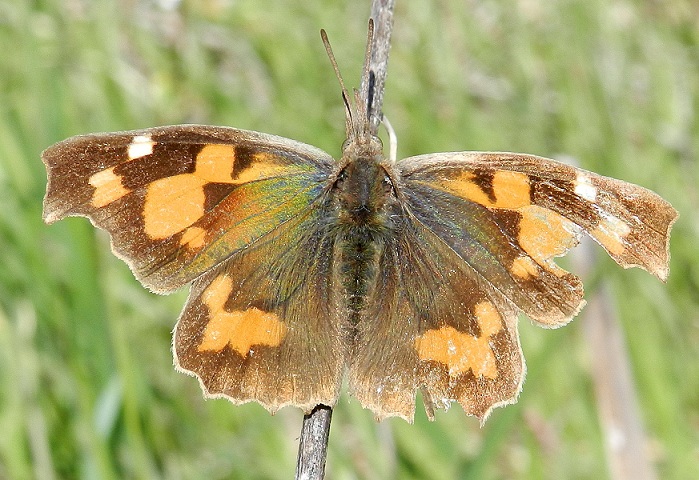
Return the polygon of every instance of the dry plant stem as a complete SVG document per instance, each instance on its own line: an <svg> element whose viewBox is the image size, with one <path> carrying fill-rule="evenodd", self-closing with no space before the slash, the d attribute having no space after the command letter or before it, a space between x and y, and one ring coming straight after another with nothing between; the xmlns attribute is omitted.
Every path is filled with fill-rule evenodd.
<svg viewBox="0 0 699 480"><path fill-rule="evenodd" d="M332 408L324 405L318 405L311 413L304 416L299 444L299 448L297 460L296 475L296 480L319 480L323 478L325 466L329 433L332 414Z"/></svg>
<svg viewBox="0 0 699 480"><path fill-rule="evenodd" d="M583 313L583 328L590 354L594 386L601 429L603 434L610 478L614 480L657 480L658 476L648 453L649 440L646 435L623 331L620 321L611 307L612 301L609 291L603 284L588 303ZM579 246L573 257L579 270L585 274L595 262L595 253L589 240Z"/></svg>
<svg viewBox="0 0 699 480"><path fill-rule="evenodd" d="M590 354L594 373L593 382L597 400L598 414L603 435L610 476L611 480L658 480L655 468L648 454L649 444L645 431L623 331L619 320L615 315L611 307L612 300L608 290L602 287L590 301L587 307L584 326L586 342L590 347Z"/></svg>
<svg viewBox="0 0 699 480"><path fill-rule="evenodd" d="M373 18L375 29L371 50L370 75L370 108L371 116L370 122L371 133L376 134L382 118L382 109L383 97L393 20L394 0L372 0L371 18ZM300 480L322 480L324 476L325 465L329 433L332 414L332 408L324 405L319 405L309 414L304 416L299 446L295 479Z"/></svg>
<svg viewBox="0 0 699 480"><path fill-rule="evenodd" d="M370 125L372 134L376 135L383 115L382 110L385 83L390 46L391 35L393 27L393 13L395 0L373 0L372 5L371 18L373 19L375 32L372 44L370 66L370 82L372 82L370 100L371 104L369 110L371 113Z"/></svg>

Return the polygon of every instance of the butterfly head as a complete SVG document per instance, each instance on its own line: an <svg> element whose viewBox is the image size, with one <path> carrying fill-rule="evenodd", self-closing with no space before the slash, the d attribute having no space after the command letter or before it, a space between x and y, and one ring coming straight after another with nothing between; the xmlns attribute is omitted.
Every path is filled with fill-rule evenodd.
<svg viewBox="0 0 699 480"><path fill-rule="evenodd" d="M337 206L340 212L338 218L340 224L348 226L363 226L390 227L391 219L395 209L399 208L394 182L385 166L375 159L370 157L356 157L345 166L339 173L333 187L333 192Z"/></svg>

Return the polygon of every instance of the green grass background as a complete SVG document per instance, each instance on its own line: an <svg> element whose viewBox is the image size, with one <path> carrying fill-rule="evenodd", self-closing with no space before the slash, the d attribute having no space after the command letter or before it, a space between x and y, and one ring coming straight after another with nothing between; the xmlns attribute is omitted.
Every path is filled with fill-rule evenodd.
<svg viewBox="0 0 699 480"><path fill-rule="evenodd" d="M221 124L273 133L311 143L337 156L344 137L343 111L338 87L317 32L326 28L348 85L358 84L370 1L213 1L0 0L0 478L167 479L292 478L302 413L288 408L272 417L258 405L235 407L223 400L203 401L196 380L173 371L169 337L187 292L161 297L148 293L109 251L108 238L83 219L68 219L48 227L40 219L46 177L39 153L50 144L75 134L181 123ZM582 167L649 187L671 201L682 214L673 232L671 275L665 286L641 270L623 271L602 255L587 275L587 297L594 296L598 278L605 278L623 326L648 439L647 452L663 479L699 478L699 229L697 157L699 150L699 5L693 0L655 2L636 0L414 0L398 2L384 109L399 134L399 156L450 150L509 150L576 159ZM414 426L397 419L379 423L344 394L336 410L330 437L328 478L372 478L605 478L609 476L593 390L589 348L582 333L585 312L571 326L546 332L521 319L522 341L529 369L519 404L495 411L483 429L456 406L430 424L420 406Z"/></svg>

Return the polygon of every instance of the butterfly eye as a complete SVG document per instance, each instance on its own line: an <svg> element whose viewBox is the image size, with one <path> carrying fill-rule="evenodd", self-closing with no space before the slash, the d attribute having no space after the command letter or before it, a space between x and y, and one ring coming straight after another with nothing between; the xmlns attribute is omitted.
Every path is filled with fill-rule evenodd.
<svg viewBox="0 0 699 480"><path fill-rule="evenodd" d="M394 195L396 194L394 185L389 175L385 173L383 180L383 187L385 192L390 193Z"/></svg>
<svg viewBox="0 0 699 480"><path fill-rule="evenodd" d="M341 185L346 179L348 175L346 171L347 170L342 170L337 176L334 186L337 187Z"/></svg>

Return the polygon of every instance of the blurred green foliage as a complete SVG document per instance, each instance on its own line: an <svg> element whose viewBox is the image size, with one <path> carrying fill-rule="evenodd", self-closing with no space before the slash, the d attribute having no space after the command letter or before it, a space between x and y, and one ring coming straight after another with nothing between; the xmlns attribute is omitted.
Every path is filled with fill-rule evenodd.
<svg viewBox="0 0 699 480"><path fill-rule="evenodd" d="M258 405L234 407L224 400L203 401L197 381L173 371L169 336L187 292L165 297L153 296L134 281L127 267L109 253L108 239L83 219L69 219L48 227L40 219L45 176L39 153L48 145L74 134L182 123L223 124L288 136L338 154L345 133L339 90L317 34L321 27L328 31L347 84L357 85L370 2L214 0L206 1L0 0L0 415L0 479L113 478L171 479L292 478L302 413L289 408L272 417ZM673 232L671 276L666 286L642 271L622 271L606 258L592 266L587 296L594 295L594 280L603 276L615 295L613 309L622 319L649 441L648 452L663 479L699 478L699 239L697 155L699 151L699 8L693 0L650 2L638 0L414 0L398 2L384 109L399 136L399 156L450 150L505 150L576 159L582 167L649 187L671 201L682 215ZM495 411L483 429L456 406L431 424L419 407L414 426L396 419L377 424L369 413L343 395L334 417L328 463L328 478L603 478L608 475L587 347L580 329L585 313L568 327L548 332L520 322L529 372L519 404Z"/></svg>

